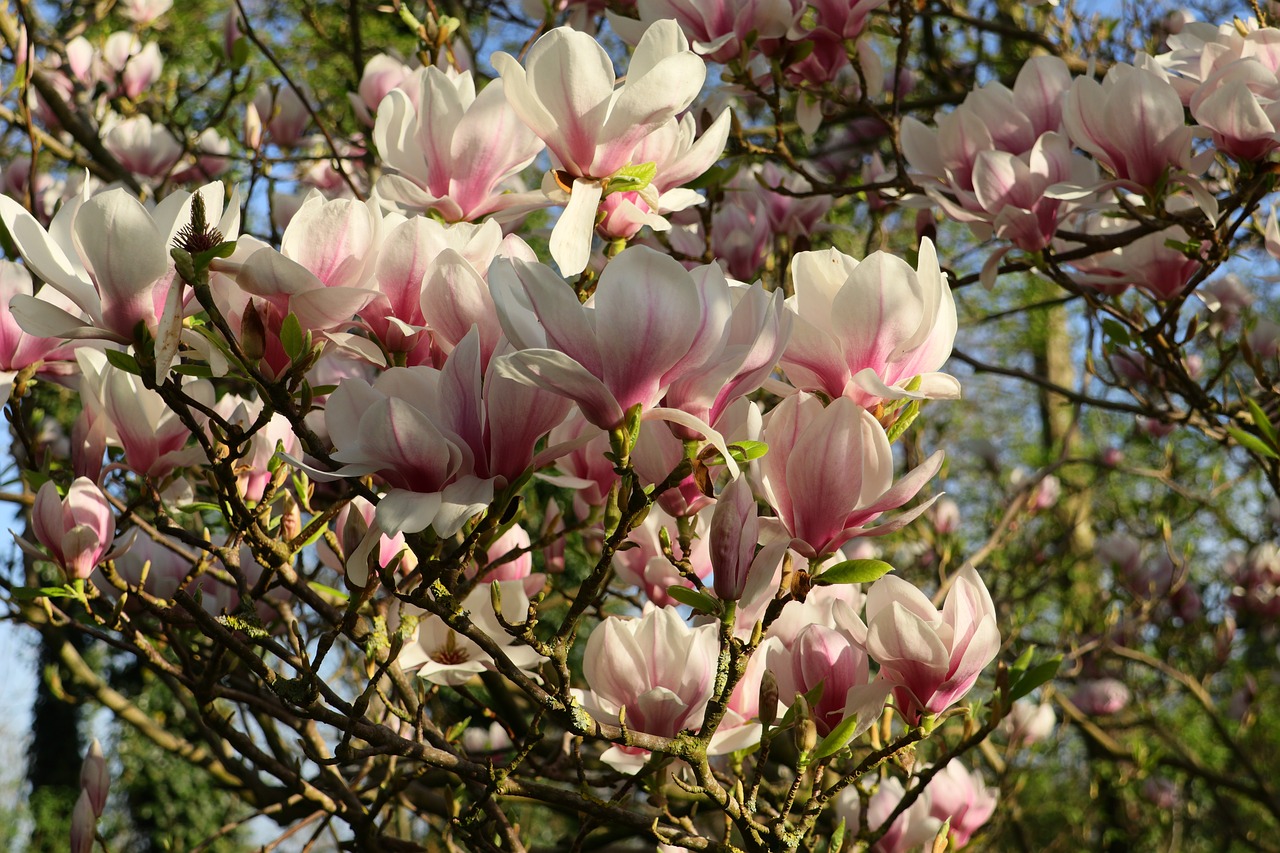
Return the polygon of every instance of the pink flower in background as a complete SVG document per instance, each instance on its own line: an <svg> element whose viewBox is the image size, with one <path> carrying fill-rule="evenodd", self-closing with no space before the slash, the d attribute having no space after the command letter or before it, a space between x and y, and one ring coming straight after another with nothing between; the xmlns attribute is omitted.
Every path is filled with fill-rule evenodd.
<svg viewBox="0 0 1280 853"><path fill-rule="evenodd" d="M955 575L940 612L918 588L890 574L875 582L867 593L866 614L868 628L867 651L880 666L880 675L894 684L894 702L909 721L916 722L922 717L939 714L957 702L972 688L983 669L995 658L1001 644L994 606L983 582L970 566Z"/></svg>
<svg viewBox="0 0 1280 853"><path fill-rule="evenodd" d="M1052 734L1057 722L1052 706L1027 699L1015 701L1007 717L1001 721L1000 728L1008 737L1010 744L1028 746L1045 739Z"/></svg>
<svg viewBox="0 0 1280 853"><path fill-rule="evenodd" d="M957 760L951 760L929 783L928 790L930 797L930 815L940 821L950 820L950 836L954 848L958 849L966 846L974 834L989 821L994 813L998 799L996 793L988 788L979 773L966 770Z"/></svg>
<svg viewBox="0 0 1280 853"><path fill-rule="evenodd" d="M99 488L89 478L76 478L68 489L65 498L60 497L55 483L47 480L38 491L32 513L32 531L38 543L47 549L47 553L15 535L15 539L23 551L38 559L51 561L67 574L68 579L87 579L107 553L114 539L115 519L110 504Z"/></svg>
<svg viewBox="0 0 1280 853"><path fill-rule="evenodd" d="M0 401L7 401L18 373L33 365L45 363L39 370L49 373L70 372L69 360L73 357L62 339L33 336L22 330L11 310L0 311ZM33 284L28 270L21 265L8 261L0 261L0 306L8 307L11 301L19 294L48 302L65 310L74 310L74 305L59 292L50 287L42 288L38 296L33 295ZM67 362L61 367L57 365L58 361Z"/></svg>
<svg viewBox="0 0 1280 853"><path fill-rule="evenodd" d="M1084 713L1090 716L1104 716L1114 714L1126 708L1132 697L1130 690L1119 680L1110 677L1081 681L1071 696L1071 702Z"/></svg>
<svg viewBox="0 0 1280 853"><path fill-rule="evenodd" d="M857 786L850 786L841 793L836 805L836 814L847 822L848 833L856 835L864 824L874 831L884 826L906 794L903 783L896 777L890 776L881 780L868 801L864 815ZM934 839L943 823L931 815L930 793L927 789L900 815L896 818L879 840L870 849L872 853L905 853L919 850Z"/></svg>
<svg viewBox="0 0 1280 853"><path fill-rule="evenodd" d="M752 35L760 39L779 39L786 35L803 10L788 0L743 0L737 3L726 0L637 0L636 7L639 17L638 21L609 12L610 25L628 41L635 44L650 25L664 19L674 19L690 42L693 52L713 62L724 64L745 56L748 37Z"/></svg>
<svg viewBox="0 0 1280 853"><path fill-rule="evenodd" d="M370 127L374 126L374 114L382 101L391 90L397 88L414 70L393 55L379 52L366 62L356 93L348 93L348 98L361 122Z"/></svg>
<svg viewBox="0 0 1280 853"><path fill-rule="evenodd" d="M260 86L252 104L274 143L287 148L296 146L302 141L303 133L310 122L310 114L305 103L290 85L284 83L264 84Z"/></svg>
<svg viewBox="0 0 1280 853"><path fill-rule="evenodd" d="M103 146L120 161L121 165L134 174L157 183L168 175L183 153L183 146L164 125L153 123L146 115L137 115L111 125L103 137Z"/></svg>

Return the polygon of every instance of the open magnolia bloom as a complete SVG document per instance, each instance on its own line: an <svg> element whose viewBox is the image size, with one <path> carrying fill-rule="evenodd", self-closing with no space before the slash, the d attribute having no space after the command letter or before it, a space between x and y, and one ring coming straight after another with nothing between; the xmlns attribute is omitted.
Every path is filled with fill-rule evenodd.
<svg viewBox="0 0 1280 853"><path fill-rule="evenodd" d="M35 296L16 295L10 306L22 329L40 337L75 339L97 338L133 344L139 324L158 340L172 337L170 360L176 351L177 325L181 323L184 296L168 251L180 231L191 222L191 193L174 193L149 210L126 190L116 189L89 197L87 181L83 191L63 205L46 231L33 216L11 199L0 195L0 215L29 269L41 280L62 293L84 313L89 322ZM236 191L224 208L222 182L213 182L198 190L210 220L225 239L235 239L239 229L239 203ZM157 352L158 369L169 367Z"/></svg>
<svg viewBox="0 0 1280 853"><path fill-rule="evenodd" d="M674 20L661 20L649 27L635 50L624 82L620 87L608 54L592 36L562 26L540 37L530 49L523 66L510 54L495 52L491 61L501 76L511 108L544 141L558 164L556 184L569 192L568 204L552 231L549 250L564 275L578 275L587 265L597 209L608 181L628 166L639 165L634 154L643 141L688 107L700 91L706 75L705 62L689 49L688 42Z"/></svg>
<svg viewBox="0 0 1280 853"><path fill-rule="evenodd" d="M65 497L60 497L55 482L46 480L37 494L32 515L32 529L37 541L47 549L47 553L15 535L15 539L22 550L37 559L50 560L67 574L68 578L87 579L107 553L114 539L115 517L108 501L99 488L89 479L82 477L76 479L69 488Z"/></svg>
<svg viewBox="0 0 1280 853"><path fill-rule="evenodd" d="M462 685L480 672L498 670L494 659L471 640L449 628L441 618L407 605L402 612L420 616L413 638L406 644L397 661L404 671L416 671L420 677L437 685ZM500 647L505 657L517 668L528 671L536 669L545 659L533 649L518 642L508 634L497 617L493 604L493 596L489 584L480 584L462 601L474 624ZM523 623L527 619L529 602L521 580L493 581L499 586L503 620L512 625Z"/></svg>

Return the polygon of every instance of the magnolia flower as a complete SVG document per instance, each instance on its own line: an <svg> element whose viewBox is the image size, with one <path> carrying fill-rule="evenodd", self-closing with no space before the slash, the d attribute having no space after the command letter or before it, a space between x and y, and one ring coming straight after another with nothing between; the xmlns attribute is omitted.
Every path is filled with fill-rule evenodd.
<svg viewBox="0 0 1280 853"><path fill-rule="evenodd" d="M454 631L439 617L406 605L403 612L421 616L412 639L405 646L397 660L401 668L435 684L460 686L481 672L498 670L495 660L475 642ZM470 592L462 603L474 626L497 644L506 660L521 670L532 671L546 659L533 649L520 643L508 634L496 614L490 585L482 584ZM500 590L502 617L508 624L521 624L527 620L529 602L521 581L495 581Z"/></svg>
<svg viewBox="0 0 1280 853"><path fill-rule="evenodd" d="M743 57L749 35L761 39L778 39L784 36L798 17L801 9L788 0L746 0L742 3L725 0L638 0L636 7L639 14L639 21L608 12L609 23L625 39L634 44L649 26L664 19L674 19L690 42L695 53L717 63L726 63Z"/></svg>
<svg viewBox="0 0 1280 853"><path fill-rule="evenodd" d="M448 221L474 221L493 214L517 215L542 204L538 194L506 193L501 188L532 162L544 145L517 117L518 110L504 95L504 80L494 80L477 94L471 72L452 74L431 66L414 71L399 87L391 90L378 106L373 142L386 165L396 173L380 177L376 187L380 198L412 211L434 211ZM404 90L411 85L420 91L416 104Z"/></svg>
<svg viewBox="0 0 1280 853"><path fill-rule="evenodd" d="M960 385L953 376L937 372L950 355L957 328L956 308L944 274L940 271L931 240L921 241L918 270L889 253L877 252L860 262L834 249L797 254L790 270L796 291L787 303L798 319L780 364L791 383L805 391L822 391L832 397L844 396L869 409L884 400L935 398L952 399L960 397ZM907 389L917 379L917 389Z"/></svg>
<svg viewBox="0 0 1280 853"><path fill-rule="evenodd" d="M1192 167L1191 142L1195 131L1186 125L1182 103L1177 92L1166 78L1152 71L1117 62L1110 68L1102 84L1088 77L1078 77L1072 83L1063 111L1063 122L1074 144L1092 155L1118 178L1146 189L1153 188L1169 169L1184 170Z"/></svg>
<svg viewBox="0 0 1280 853"><path fill-rule="evenodd" d="M691 351L701 351L724 331L705 326L697 287L681 264L644 246L626 248L604 269L590 305L580 304L572 288L546 266L518 261L498 263L490 272L493 297L505 334L520 350L495 360L499 374L574 399L589 422L607 430L621 425L626 410L638 404L647 409L657 404L671 383L696 367L689 363Z"/></svg>
<svg viewBox="0 0 1280 853"><path fill-rule="evenodd" d="M163 124L153 123L146 115L137 115L111 125L103 137L103 146L129 171L139 176L155 180L165 178L183 153L183 146Z"/></svg>
<svg viewBox="0 0 1280 853"><path fill-rule="evenodd" d="M633 731L669 738L700 727L712 692L718 649L715 626L709 624L691 629L673 608L648 608L639 619L606 618L589 635L582 670L591 691L582 700L588 711L600 719L617 724L624 716L626 726ZM620 771L633 773L642 766L648 754L636 748L613 746L601 758Z"/></svg>
<svg viewBox="0 0 1280 853"><path fill-rule="evenodd" d="M1021 699L1014 703L1005 719L1001 721L1000 727L1013 745L1028 746L1046 738L1052 733L1057 721L1052 706L1044 703L1038 703L1028 699Z"/></svg>
<svg viewBox="0 0 1280 853"><path fill-rule="evenodd" d="M927 789L930 796L930 815L940 821L950 820L950 835L953 848L958 849L966 846L971 838L992 816L997 804L996 793L987 788L980 774L966 770L958 761L952 760L931 780Z"/></svg>
<svg viewBox="0 0 1280 853"><path fill-rule="evenodd" d="M46 231L29 213L7 197L0 196L0 214L27 266L36 276L64 295L89 318L89 322L38 298L22 295L13 298L10 307L23 330L40 337L103 338L121 343L132 343L140 323L159 341L167 337L163 330L181 322L182 288L175 285L175 272L168 252L179 230L190 224L192 194L176 193L167 197L150 212L124 189L111 190L89 198L86 190L64 204ZM239 204L236 192L223 208L223 184L215 182L198 189L209 217L226 239L234 239L239 229ZM157 373L167 372L169 364L158 358Z"/></svg>
<svg viewBox="0 0 1280 853"><path fill-rule="evenodd" d="M65 345L61 339L38 337L24 332L11 311L2 311L0 315L0 401L8 401L17 374L28 367L71 357L69 352L58 350ZM65 309L74 307L63 295L52 288L43 288L38 296L33 296L31 278L26 268L19 264L0 260L0 306L8 306L16 296L23 295L51 303ZM39 369L55 372L50 365Z"/></svg>
<svg viewBox="0 0 1280 853"><path fill-rule="evenodd" d="M121 11L125 16L139 25L147 25L169 10L173 5L173 0L124 0L121 4Z"/></svg>
<svg viewBox="0 0 1280 853"><path fill-rule="evenodd" d="M370 127L375 126L373 116L379 105L390 91L398 87L414 70L394 56L384 53L378 53L367 61L358 85L358 91L354 93L348 92L348 98L361 122Z"/></svg>
<svg viewBox="0 0 1280 853"><path fill-rule="evenodd" d="M896 777L882 778L863 811L857 786L850 786L843 791L836 803L836 814L847 822L848 833L856 835L864 824L875 831L884 826L906 794L903 783ZM871 849L871 853L904 853L920 850L923 845L933 840L941 827L941 822L930 814L930 791L927 787L921 794L902 814L897 817Z"/></svg>
<svg viewBox="0 0 1280 853"><path fill-rule="evenodd" d="M1124 709L1131 702L1132 694L1124 683L1114 678L1108 677L1081 681L1071 696L1071 702L1082 712L1090 716L1104 716L1114 714Z"/></svg>
<svg viewBox="0 0 1280 853"><path fill-rule="evenodd" d="M59 496L56 484L47 480L37 493L31 516L32 531L36 539L48 551L43 551L15 534L15 540L22 550L37 559L51 561L71 578L86 580L106 554L114 538L115 518L108 500L91 480L82 477L76 479L68 489L65 498Z"/></svg>
<svg viewBox="0 0 1280 853"><path fill-rule="evenodd" d="M926 510L932 501L898 515L895 519L872 527L867 525L889 509L897 509L910 500L939 469L943 456L941 450L897 482L893 483L893 453L883 428L872 415L843 396L824 408L817 398L802 392L785 399L771 414L763 436L770 450L760 461L762 489L791 540L791 547L810 558L827 554L854 537L882 535L899 529Z"/></svg>
<svg viewBox="0 0 1280 853"><path fill-rule="evenodd" d="M942 611L938 611L924 594L911 584L890 574L875 582L867 594L868 653L880 666L880 677L894 683L894 700L900 711L910 722L918 722L921 717L939 714L954 704L972 688L982 670L996 657L1000 644L994 606L984 584L973 567L966 567L953 577Z"/></svg>
<svg viewBox="0 0 1280 853"><path fill-rule="evenodd" d="M273 142L283 147L294 147L301 142L303 133L310 121L310 114L305 103L292 86L285 84L263 84L259 88L252 105L269 132Z"/></svg>
<svg viewBox="0 0 1280 853"><path fill-rule="evenodd" d="M635 152L642 141L690 105L705 81L705 63L693 53L675 21L663 20L649 26L634 52L625 81L619 88L609 55L592 36L562 26L538 38L527 54L525 66L506 53L494 53L492 62L502 78L508 102L523 122L547 145L559 166L558 181L571 196L551 235L550 251L564 275L578 275L587 265L597 209L607 182L628 165L636 165Z"/></svg>

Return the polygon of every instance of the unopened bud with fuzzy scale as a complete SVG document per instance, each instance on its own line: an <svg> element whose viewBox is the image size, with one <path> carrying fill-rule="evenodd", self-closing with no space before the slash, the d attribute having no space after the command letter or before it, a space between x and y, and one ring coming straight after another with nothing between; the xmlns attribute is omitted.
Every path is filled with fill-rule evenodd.
<svg viewBox="0 0 1280 853"><path fill-rule="evenodd" d="M758 704L760 723L766 728L772 726L776 719L779 696L779 686L775 675L769 670L765 670L761 678Z"/></svg>
<svg viewBox="0 0 1280 853"><path fill-rule="evenodd" d="M794 706L796 722L795 737L796 745L802 756L802 762L806 762L808 758L816 747L818 738L817 727L813 720L809 704L806 698L801 694L797 694Z"/></svg>

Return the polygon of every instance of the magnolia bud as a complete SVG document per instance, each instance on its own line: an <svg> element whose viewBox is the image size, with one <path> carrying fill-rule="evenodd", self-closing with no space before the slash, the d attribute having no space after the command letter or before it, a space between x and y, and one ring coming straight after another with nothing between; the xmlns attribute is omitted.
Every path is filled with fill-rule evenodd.
<svg viewBox="0 0 1280 853"><path fill-rule="evenodd" d="M794 706L796 720L795 739L796 745L802 756L806 756L812 753L817 744L818 733L816 725L813 720L808 701L802 694L796 694L796 700Z"/></svg>
<svg viewBox="0 0 1280 853"><path fill-rule="evenodd" d="M301 533L303 525L300 510L297 502L292 495L286 492L282 497L282 514L280 522L280 532L286 541L292 541Z"/></svg>
<svg viewBox="0 0 1280 853"><path fill-rule="evenodd" d="M779 686L775 675L769 670L765 670L761 678L759 693L758 711L761 724L766 728L772 725L776 720L779 695Z"/></svg>
<svg viewBox="0 0 1280 853"><path fill-rule="evenodd" d="M265 354L266 348L266 331L264 322L258 310L257 304L254 300L250 299L245 308L241 319L240 344L245 356L252 361L260 360Z"/></svg>
<svg viewBox="0 0 1280 853"><path fill-rule="evenodd" d="M70 853L91 853L95 837L96 824L97 820L88 790L82 790L73 810L70 828Z"/></svg>
<svg viewBox="0 0 1280 853"><path fill-rule="evenodd" d="M96 738L92 742L83 762L80 774L80 784L84 792L88 794L95 817L101 817L105 808L109 787L109 779L108 770L100 743Z"/></svg>

